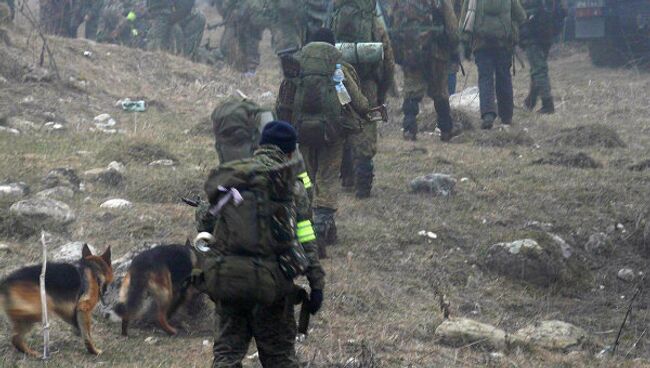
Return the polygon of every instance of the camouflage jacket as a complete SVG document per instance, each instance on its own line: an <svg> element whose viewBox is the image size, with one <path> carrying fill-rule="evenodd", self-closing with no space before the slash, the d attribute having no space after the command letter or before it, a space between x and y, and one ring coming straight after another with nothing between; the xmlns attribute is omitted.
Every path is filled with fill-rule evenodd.
<svg viewBox="0 0 650 368"><path fill-rule="evenodd" d="M399 1L395 3L393 11L393 23L396 32L407 32L398 28L402 17L406 17L423 28L420 34L423 44L402 45L402 47L424 47L429 49L428 55L433 58L441 60L449 60L451 55L456 52L459 44L458 20L454 10L454 6L450 0L409 0L405 1ZM436 25L443 27L443 35L433 38L425 28ZM418 12L414 12L414 9L422 9ZM409 22L409 27L414 23Z"/></svg>

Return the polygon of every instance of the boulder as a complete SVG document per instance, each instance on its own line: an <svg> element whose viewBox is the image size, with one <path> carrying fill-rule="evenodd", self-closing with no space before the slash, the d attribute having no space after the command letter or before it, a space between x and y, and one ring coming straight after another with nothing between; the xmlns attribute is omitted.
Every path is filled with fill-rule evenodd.
<svg viewBox="0 0 650 368"><path fill-rule="evenodd" d="M564 268L566 268L565 259L571 256L571 252L565 249L555 242L551 241L541 244L533 239L524 239L511 242L500 243L480 247L481 261L487 269L515 280L527 282L539 286L547 286L560 280Z"/></svg>
<svg viewBox="0 0 650 368"><path fill-rule="evenodd" d="M100 205L100 208L109 209L128 209L133 207L133 203L127 200L123 199L111 199L106 201Z"/></svg>
<svg viewBox="0 0 650 368"><path fill-rule="evenodd" d="M6 126L0 126L0 133L4 133L8 135L12 135L17 136L15 135L20 135L20 131L14 128L4 127Z"/></svg>
<svg viewBox="0 0 650 368"><path fill-rule="evenodd" d="M28 185L22 182L16 182L14 183L0 184L0 202L10 202L12 203L23 198L28 195L30 191Z"/></svg>
<svg viewBox="0 0 650 368"><path fill-rule="evenodd" d="M571 348L578 348L589 340L588 334L582 329L571 324L562 321L553 320L549 321L542 321L525 327L519 330L511 337L514 344L537 347L549 350L558 350L565 351Z"/></svg>
<svg viewBox="0 0 650 368"><path fill-rule="evenodd" d="M81 259L82 255L82 249L85 243L80 241L75 241L63 245L58 248L53 255L53 259L57 261L66 262L73 262ZM96 249L92 245L88 244L89 248L93 254L97 254Z"/></svg>
<svg viewBox="0 0 650 368"><path fill-rule="evenodd" d="M30 121L17 117L12 117L8 119L7 120L7 126L21 131L36 130L40 129L38 125Z"/></svg>
<svg viewBox="0 0 650 368"><path fill-rule="evenodd" d="M122 173L123 169L119 170L115 166L111 167L110 165L106 168L101 168L93 169L86 171L83 174L84 179L90 182L101 183L110 186L118 186L122 184L125 179Z"/></svg>
<svg viewBox="0 0 650 368"><path fill-rule="evenodd" d="M635 271L629 268L624 268L620 270L619 270L617 274L617 277L621 280L628 282L633 282L636 278L636 276Z"/></svg>
<svg viewBox="0 0 650 368"><path fill-rule="evenodd" d="M424 192L439 196L449 196L453 194L457 180L450 175L434 173L428 175L417 177L410 182L411 191L416 192Z"/></svg>
<svg viewBox="0 0 650 368"><path fill-rule="evenodd" d="M469 345L499 350L507 348L507 336L506 332L493 326L464 318L457 318L455 319L446 320L436 328L435 335L441 343L454 347L461 347Z"/></svg>
<svg viewBox="0 0 650 368"><path fill-rule="evenodd" d="M35 197L42 198L58 199L59 200L70 199L74 197L74 192L71 188L64 186L57 186L57 187L46 189L35 194Z"/></svg>
<svg viewBox="0 0 650 368"><path fill-rule="evenodd" d="M13 204L10 208L10 213L15 216L24 225L30 228L37 229L50 226L57 227L68 225L76 219L75 215L67 204L53 199L37 198L32 199L23 200Z"/></svg>
<svg viewBox="0 0 650 368"><path fill-rule="evenodd" d="M77 175L75 170L68 168L57 168L50 171L42 181L43 185L46 189L53 188L59 186L66 186L72 189L76 192L80 190L81 181Z"/></svg>

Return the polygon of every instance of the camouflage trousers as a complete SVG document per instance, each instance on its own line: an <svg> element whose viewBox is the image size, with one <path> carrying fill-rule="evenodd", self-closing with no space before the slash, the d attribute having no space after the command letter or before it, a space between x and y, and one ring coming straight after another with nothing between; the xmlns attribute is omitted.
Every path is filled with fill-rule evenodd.
<svg viewBox="0 0 650 368"><path fill-rule="evenodd" d="M451 117L449 115L449 88L448 84L449 70L449 61L442 59L432 59L432 61L419 68L403 67L404 75L404 86L405 100L420 102L425 95L429 96L434 102L438 116L438 127L443 131L451 131L452 127Z"/></svg>
<svg viewBox="0 0 650 368"><path fill-rule="evenodd" d="M148 35L147 50L163 50L182 55L195 61L196 59L201 40L202 40L206 21L205 17L199 12L195 10L188 16L176 23L172 18L172 14L168 12L158 12L151 15L151 27Z"/></svg>
<svg viewBox="0 0 650 368"><path fill-rule="evenodd" d="M262 366L266 368L299 368L295 352L296 325L293 306L289 298L285 298L279 302L267 307L257 305L253 306L232 305L221 303L218 312L216 331L213 349L214 357L212 368L237 368L242 367L242 361L247 353L251 341L254 337Z"/></svg>
<svg viewBox="0 0 650 368"><path fill-rule="evenodd" d="M530 43L525 48L530 67L531 90L543 99L552 98L551 85L549 76L548 57L551 45L552 44Z"/></svg>
<svg viewBox="0 0 650 368"><path fill-rule="evenodd" d="M370 171L372 171L372 165L370 164L377 152L378 132L378 126L376 122L364 124L360 133L349 136L345 141L341 169L341 179L345 187L350 186L354 181L355 172L358 172L362 169L358 166L365 163L370 166ZM378 98L378 93L379 85L374 79L362 81L361 86L361 91L368 100L372 107L379 105Z"/></svg>
<svg viewBox="0 0 650 368"><path fill-rule="evenodd" d="M299 146L307 167L307 171L315 186L315 197L313 203L313 208L325 208L335 210L337 209L338 182L340 174L344 143L341 141L327 145L315 147L304 145Z"/></svg>

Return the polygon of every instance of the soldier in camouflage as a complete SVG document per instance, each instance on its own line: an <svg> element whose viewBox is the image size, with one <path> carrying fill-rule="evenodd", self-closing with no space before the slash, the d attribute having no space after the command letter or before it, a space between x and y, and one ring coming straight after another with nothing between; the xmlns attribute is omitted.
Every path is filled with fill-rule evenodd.
<svg viewBox="0 0 650 368"><path fill-rule="evenodd" d="M384 47L384 59L376 65L359 64L353 65L360 79L361 92L368 100L371 106L378 106L385 103L388 92L394 84L395 60L392 45L385 25L376 12L377 6L376 0L335 0L333 28L334 33L338 42L358 43L363 42L381 42ZM356 198L366 198L370 196L374 175L374 166L373 159L377 152L378 128L376 121L362 126L362 131L349 137L345 143L341 177L343 187L349 190L354 186Z"/></svg>
<svg viewBox="0 0 650 368"><path fill-rule="evenodd" d="M520 27L520 45L525 49L530 67L530 89L523 105L531 112L537 104L538 98L541 98L542 106L538 112L542 114L551 114L555 112L555 108L552 93L547 59L553 40L562 30L563 21L566 14L566 9L561 1L541 0L522 0L522 5L528 16L528 20Z"/></svg>
<svg viewBox="0 0 650 368"><path fill-rule="evenodd" d="M144 48L146 36L148 28L146 2L143 0L108 0L105 6L102 10L97 33L97 40L101 42L114 43L136 48Z"/></svg>
<svg viewBox="0 0 650 368"><path fill-rule="evenodd" d="M393 30L395 38L397 61L402 65L404 73L403 132L405 140L415 140L418 132L417 119L419 112L419 105L425 94L433 99L438 118L437 125L441 132L441 141L449 141L452 137L453 124L449 102L448 67L451 56L457 51L459 43L458 23L450 0L408 0L398 2L394 5L393 16Z"/></svg>
<svg viewBox="0 0 650 368"><path fill-rule="evenodd" d="M147 36L147 50L163 50L182 55L192 60L196 60L198 56L198 51L203 35L206 21L204 16L195 8L195 0L183 0L172 2L165 0L149 0L147 3L147 12L150 17L151 27Z"/></svg>

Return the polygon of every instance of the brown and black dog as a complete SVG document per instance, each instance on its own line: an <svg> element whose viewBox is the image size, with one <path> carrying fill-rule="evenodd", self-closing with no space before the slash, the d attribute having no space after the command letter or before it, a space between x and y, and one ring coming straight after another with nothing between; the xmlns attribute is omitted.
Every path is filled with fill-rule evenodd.
<svg viewBox="0 0 650 368"><path fill-rule="evenodd" d="M109 284L113 281L113 272L111 262L111 252L110 247L100 256L94 256L88 246L84 244L82 251L82 257L77 265L62 263L47 263L45 282L48 309L76 328L83 338L87 349L92 354L98 355L102 352L95 347L91 335L91 325L92 313ZM13 327L12 343L19 351L37 357L38 353L27 346L23 337L31 330L33 324L42 320L42 311L40 295L39 280L41 265L34 265L17 270L0 283L0 302Z"/></svg>
<svg viewBox="0 0 650 368"><path fill-rule="evenodd" d="M119 302L114 309L117 315L122 318L122 335L127 337L129 320L135 318L141 308L144 298L147 293L153 298L156 304L156 318L161 328L170 335L174 335L178 332L169 324L168 320L173 314L188 298L192 292L188 283L193 268L196 264L197 260L188 241L187 245L162 245L145 251L137 255L133 260L122 282Z"/></svg>

